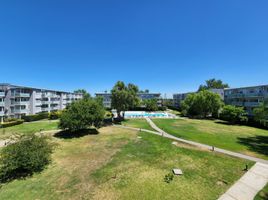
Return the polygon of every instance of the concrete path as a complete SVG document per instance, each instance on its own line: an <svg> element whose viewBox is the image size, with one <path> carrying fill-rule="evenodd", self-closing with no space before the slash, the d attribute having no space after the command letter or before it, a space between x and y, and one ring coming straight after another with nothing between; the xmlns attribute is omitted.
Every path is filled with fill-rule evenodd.
<svg viewBox="0 0 268 200"><path fill-rule="evenodd" d="M268 180L268 165L266 165L261 163L257 163L229 189L226 193L221 196L218 200L253 200L257 193L267 184Z"/></svg>
<svg viewBox="0 0 268 200"><path fill-rule="evenodd" d="M213 150L213 148L215 152L217 152L240 158L250 160L255 162L259 162L268 165L268 160L266 160L250 156L249 156L239 153L234 152L219 148L213 147L209 145L204 144L192 141L191 141L176 137L167 133L155 125L153 121L149 118L146 118L147 121L153 129L155 129L157 132L161 133L162 136L172 139L189 144L202 148L208 149L209 150Z"/></svg>

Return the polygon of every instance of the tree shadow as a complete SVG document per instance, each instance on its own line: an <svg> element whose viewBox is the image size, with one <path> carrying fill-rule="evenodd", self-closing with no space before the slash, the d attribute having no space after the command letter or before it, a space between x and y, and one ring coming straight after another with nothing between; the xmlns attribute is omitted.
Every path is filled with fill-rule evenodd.
<svg viewBox="0 0 268 200"><path fill-rule="evenodd" d="M238 138L238 142L243 145L247 146L249 150L262 154L268 156L268 136L256 136L252 137L242 138L243 137Z"/></svg>
<svg viewBox="0 0 268 200"><path fill-rule="evenodd" d="M71 132L67 130L62 131L58 132L55 135L54 133L54 137L62 139L67 139L78 138L83 137L89 135L95 135L99 134L99 131L98 130L94 128L89 128L91 129L83 129L78 131L72 132Z"/></svg>

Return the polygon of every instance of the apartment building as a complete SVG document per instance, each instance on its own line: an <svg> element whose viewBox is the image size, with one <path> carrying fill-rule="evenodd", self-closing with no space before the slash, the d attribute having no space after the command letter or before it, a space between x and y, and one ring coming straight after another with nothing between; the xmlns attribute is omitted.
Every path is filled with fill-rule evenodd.
<svg viewBox="0 0 268 200"><path fill-rule="evenodd" d="M49 112L53 111L62 110L69 104L74 101L82 98L84 96L81 94L79 94L61 91L51 90L22 86L0 83L0 121L3 121L4 117L15 118L20 118L25 115L36 114L42 112Z"/></svg>
<svg viewBox="0 0 268 200"><path fill-rule="evenodd" d="M138 93L138 95L141 100L142 101L148 99L157 99L158 101L158 105L161 106L162 104L161 93ZM111 93L110 93L104 92L106 93L96 93L95 96L98 97L102 97L103 99L103 103L104 107L109 108L111 108Z"/></svg>
<svg viewBox="0 0 268 200"><path fill-rule="evenodd" d="M179 93L173 94L173 106L177 107L178 109L181 105L181 102L186 99L186 97L190 94L196 93L194 92L189 92L187 93ZM221 97L222 100L224 100L224 89L211 89L208 91L210 91L217 94Z"/></svg>
<svg viewBox="0 0 268 200"><path fill-rule="evenodd" d="M231 105L244 107L246 111L247 111L249 115L253 115L253 109L259 105L264 99L268 98L268 85L261 85L259 86L253 86L247 87L235 88L225 89L224 92L224 99L226 104Z"/></svg>

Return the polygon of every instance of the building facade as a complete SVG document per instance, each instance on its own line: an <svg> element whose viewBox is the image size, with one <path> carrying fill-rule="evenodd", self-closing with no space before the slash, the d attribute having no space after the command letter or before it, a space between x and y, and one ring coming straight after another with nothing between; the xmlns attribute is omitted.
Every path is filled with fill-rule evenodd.
<svg viewBox="0 0 268 200"><path fill-rule="evenodd" d="M261 85L259 86L243 87L239 88L235 88L225 89L224 92L224 99L226 104L229 105L240 106L245 108L245 109L249 115L253 115L253 109L259 105L264 99L268 98L268 85Z"/></svg>
<svg viewBox="0 0 268 200"><path fill-rule="evenodd" d="M138 93L138 95L141 100L141 101L149 99L156 99L158 100L158 104L159 106L162 105L161 94L162 93ZM111 93L95 93L96 97L102 97L103 99L103 104L105 108L111 108Z"/></svg>
<svg viewBox="0 0 268 200"><path fill-rule="evenodd" d="M185 100L188 95L191 94L196 93L194 92L190 92L186 93L179 93L173 94L173 106L178 108L180 107L183 100ZM221 97L222 100L224 100L224 89L209 89L209 91L210 91L217 94Z"/></svg>
<svg viewBox="0 0 268 200"><path fill-rule="evenodd" d="M62 110L69 104L74 101L83 98L82 94L73 93L60 91L51 90L36 88L22 86L18 86L9 84L0 84L0 119L2 122L4 118L20 118L25 115L29 115L36 114L42 112L49 112L53 111Z"/></svg>

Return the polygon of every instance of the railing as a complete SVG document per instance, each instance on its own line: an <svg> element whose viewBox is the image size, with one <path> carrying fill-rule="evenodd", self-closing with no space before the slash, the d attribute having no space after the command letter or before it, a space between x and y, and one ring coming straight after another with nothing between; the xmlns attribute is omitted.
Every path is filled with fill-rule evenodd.
<svg viewBox="0 0 268 200"><path fill-rule="evenodd" d="M24 113L28 113L28 109L14 109L14 113L19 113L17 114Z"/></svg>
<svg viewBox="0 0 268 200"><path fill-rule="evenodd" d="M18 93L12 93L11 96L14 97L30 97L30 93L20 93L16 92Z"/></svg>
<svg viewBox="0 0 268 200"><path fill-rule="evenodd" d="M5 115L4 111L0 111L0 116L4 116Z"/></svg>
<svg viewBox="0 0 268 200"><path fill-rule="evenodd" d="M244 105L250 107L254 107L259 106L259 102L245 102Z"/></svg>
<svg viewBox="0 0 268 200"><path fill-rule="evenodd" d="M29 101L22 101L18 102L12 102L11 105L28 105L29 103Z"/></svg>
<svg viewBox="0 0 268 200"><path fill-rule="evenodd" d="M0 107L4 107L5 106L5 102L0 102Z"/></svg>
<svg viewBox="0 0 268 200"><path fill-rule="evenodd" d="M41 108L42 111L50 111L50 108Z"/></svg>
<svg viewBox="0 0 268 200"><path fill-rule="evenodd" d="M5 96L5 92L0 92L0 96L3 97Z"/></svg>

